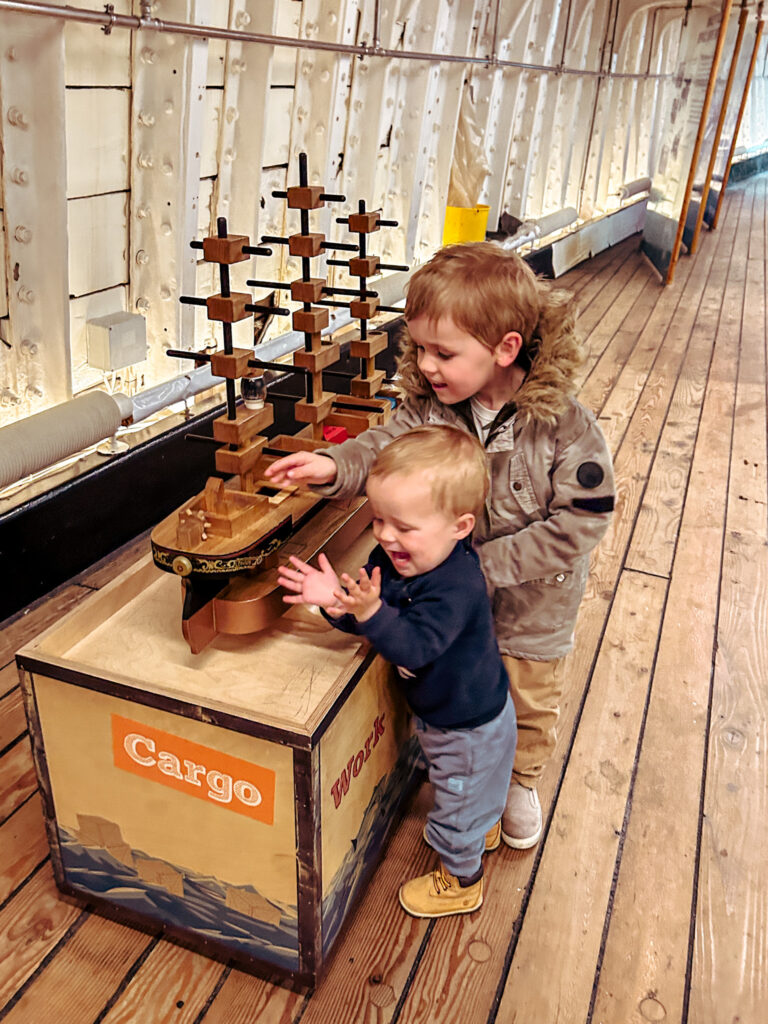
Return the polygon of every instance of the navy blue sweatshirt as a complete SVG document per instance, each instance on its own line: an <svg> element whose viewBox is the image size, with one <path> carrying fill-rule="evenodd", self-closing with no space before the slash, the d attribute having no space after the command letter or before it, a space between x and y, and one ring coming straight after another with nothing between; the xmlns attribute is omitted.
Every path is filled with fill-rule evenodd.
<svg viewBox="0 0 768 1024"><path fill-rule="evenodd" d="M443 728L473 728L489 722L503 711L509 687L509 681L496 641L489 598L477 555L463 542L458 542L447 559L433 570L413 577L400 577L381 545L373 549L366 569L368 576L376 565L381 569L381 607L371 618L359 624L351 614L328 619L335 627L347 632L365 636L383 657L410 675L400 681L412 711L430 725Z"/></svg>

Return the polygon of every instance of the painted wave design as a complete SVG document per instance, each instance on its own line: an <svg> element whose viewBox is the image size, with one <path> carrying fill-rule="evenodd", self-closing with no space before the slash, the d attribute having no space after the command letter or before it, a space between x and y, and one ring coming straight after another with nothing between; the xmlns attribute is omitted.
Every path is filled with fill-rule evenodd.
<svg viewBox="0 0 768 1024"><path fill-rule="evenodd" d="M202 939L210 940L289 970L298 970L298 923L296 907L267 901L251 886L232 886L215 878L200 875L159 860L137 850L130 850L136 869L123 862L104 849L82 845L71 833L59 827L63 865L68 883L81 892L100 896L115 906L194 933ZM272 921L259 920L227 902L247 906L269 906ZM157 866L156 874L163 881L151 882L138 873L149 863Z"/></svg>

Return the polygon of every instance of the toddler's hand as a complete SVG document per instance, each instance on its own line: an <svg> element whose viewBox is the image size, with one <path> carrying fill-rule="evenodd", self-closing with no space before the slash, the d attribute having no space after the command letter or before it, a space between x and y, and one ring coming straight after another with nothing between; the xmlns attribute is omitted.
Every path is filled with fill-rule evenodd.
<svg viewBox="0 0 768 1024"><path fill-rule="evenodd" d="M339 604L359 622L363 622L372 617L381 606L380 594L381 590L381 570L375 566L369 579L364 569L360 570L359 578L356 582L348 574L343 573L341 578L342 582L347 589L346 593L340 589L336 589L335 596Z"/></svg>
<svg viewBox="0 0 768 1024"><path fill-rule="evenodd" d="M263 475L279 486L290 483L295 484L329 484L335 480L337 471L336 463L327 456L323 456L315 452L296 452L276 461L266 468Z"/></svg>
<svg viewBox="0 0 768 1024"><path fill-rule="evenodd" d="M330 615L337 617L345 613L345 608L339 603L337 596L340 586L340 580L325 555L321 554L318 559L319 570L293 556L289 559L293 567L280 566L278 570L279 583L287 590L292 592L293 597L287 595L282 598L286 603L297 604L314 604L323 607Z"/></svg>

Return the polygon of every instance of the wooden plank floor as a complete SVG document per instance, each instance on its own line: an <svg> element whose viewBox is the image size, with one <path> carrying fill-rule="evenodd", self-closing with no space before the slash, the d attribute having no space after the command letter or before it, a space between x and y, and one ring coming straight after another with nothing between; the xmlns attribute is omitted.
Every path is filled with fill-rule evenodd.
<svg viewBox="0 0 768 1024"><path fill-rule="evenodd" d="M418 793L314 994L292 992L95 915L84 904L60 898L54 886L13 658L16 649L144 554L148 540L141 538L6 623L0 637L0 1019L13 1024L249 1024L396 1024L646 1024L764 1024L768 1019L768 728L768 488L766 480L766 176L729 188L721 225L692 258L682 258L674 284L663 290L633 238L571 271L562 281L577 294L588 352L580 398L599 415L615 459L619 504L612 528L595 555L568 675L557 753L539 787L547 821L541 845L528 853L503 848L486 860L486 904L475 915L429 923L402 914L395 895L402 880L431 866L434 857L420 839L427 792Z"/></svg>

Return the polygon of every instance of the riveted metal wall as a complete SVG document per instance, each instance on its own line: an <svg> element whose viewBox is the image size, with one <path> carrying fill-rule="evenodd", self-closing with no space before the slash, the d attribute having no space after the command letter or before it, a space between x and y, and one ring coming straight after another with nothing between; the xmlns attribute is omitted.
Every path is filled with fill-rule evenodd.
<svg viewBox="0 0 768 1024"><path fill-rule="evenodd" d="M296 231L297 215L272 194L297 181L298 153L307 152L310 180L348 198L312 214L312 227L333 239L350 240L335 219L356 209L359 199L399 225L378 232L373 247L387 263L423 262L440 245L460 111L476 120L488 174L476 198L489 206L489 228L496 229L502 214L527 223L572 208L576 218L568 232L619 208L626 182L653 176L656 194L684 175L693 113L701 98L701 74L686 87L685 54L697 32L720 15L720 3L648 3L637 0L158 0L116 0L112 15L99 0L72 0L72 9L95 13L92 25L0 9L0 88L3 165L0 228L0 425L95 386L133 391L174 376L181 367L164 354L169 347L204 348L219 339L201 307L179 305L181 294L204 296L219 288L215 273L188 244L215 231L216 216L226 215L231 231L257 238ZM88 363L87 321L118 311L138 312L147 319L148 359L108 375ZM764 41L740 141L750 152L765 142L767 50ZM233 268L233 287L245 291L245 279L290 280L300 268L281 245L272 254ZM7 56L14 34L36 40L35 90L29 90L30 69ZM343 268L328 267L333 284L349 284ZM275 319L267 337L287 331L289 318ZM235 326L239 345L249 341L250 322ZM186 34L171 22L193 26Z"/></svg>
<svg viewBox="0 0 768 1024"><path fill-rule="evenodd" d="M66 142L61 127L64 122L64 22L11 19L3 26L0 56L0 114L2 121L2 181L4 232L5 294L8 316L0 346L0 417L16 418L72 397L69 338L66 167Z"/></svg>

